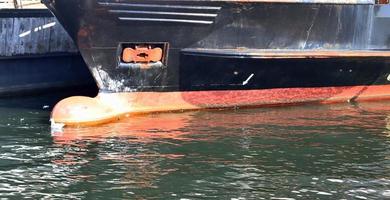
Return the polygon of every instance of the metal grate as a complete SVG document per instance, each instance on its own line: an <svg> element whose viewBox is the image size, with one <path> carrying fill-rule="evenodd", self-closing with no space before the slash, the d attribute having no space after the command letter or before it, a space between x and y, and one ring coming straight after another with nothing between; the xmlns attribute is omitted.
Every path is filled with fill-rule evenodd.
<svg viewBox="0 0 390 200"><path fill-rule="evenodd" d="M45 7L41 2L40 0L0 0L0 9L8 8L8 9L12 8L21 9L42 8L46 8Z"/></svg>

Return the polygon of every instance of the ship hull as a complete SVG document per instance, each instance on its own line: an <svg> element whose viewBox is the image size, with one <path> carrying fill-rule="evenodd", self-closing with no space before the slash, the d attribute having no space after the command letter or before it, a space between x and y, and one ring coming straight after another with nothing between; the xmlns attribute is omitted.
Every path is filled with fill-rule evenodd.
<svg viewBox="0 0 390 200"><path fill-rule="evenodd" d="M133 113L160 112L164 111L294 104L308 102L330 102L387 99L390 94L390 47L390 31L384 28L390 21L387 13L390 9L387 5L375 5L367 1L345 2L345 4L288 2L270 3L258 1L168 1L156 0L150 1L66 0L48 1L46 3L76 42L100 89L98 97L91 99L78 97L64 100L57 105L52 114L55 121L67 124L86 124L97 123ZM85 116L81 117L68 114L77 112L81 104L89 106L84 107ZM125 51L130 51L130 58ZM71 17L68 13L75 13Z"/></svg>

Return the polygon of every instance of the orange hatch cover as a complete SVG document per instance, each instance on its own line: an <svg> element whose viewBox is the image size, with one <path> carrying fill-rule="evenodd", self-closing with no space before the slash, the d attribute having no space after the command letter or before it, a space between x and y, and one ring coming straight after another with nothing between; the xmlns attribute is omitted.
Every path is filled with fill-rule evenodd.
<svg viewBox="0 0 390 200"><path fill-rule="evenodd" d="M123 61L128 63L132 62L137 63L144 63L157 62L162 60L163 50L160 48L153 48L150 46L136 46L133 48L126 48L123 50L122 59Z"/></svg>

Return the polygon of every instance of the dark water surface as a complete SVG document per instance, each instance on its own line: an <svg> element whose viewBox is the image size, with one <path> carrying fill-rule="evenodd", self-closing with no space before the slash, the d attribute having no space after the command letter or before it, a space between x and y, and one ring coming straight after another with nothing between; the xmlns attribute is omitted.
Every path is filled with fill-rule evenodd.
<svg viewBox="0 0 390 200"><path fill-rule="evenodd" d="M378 102L372 103L298 106L277 108L157 114L135 117L118 122L91 128L65 129L63 133L51 135L48 120L51 107L58 97L34 97L0 100L0 197L14 199L26 198L67 199L236 199L390 199L390 102Z"/></svg>

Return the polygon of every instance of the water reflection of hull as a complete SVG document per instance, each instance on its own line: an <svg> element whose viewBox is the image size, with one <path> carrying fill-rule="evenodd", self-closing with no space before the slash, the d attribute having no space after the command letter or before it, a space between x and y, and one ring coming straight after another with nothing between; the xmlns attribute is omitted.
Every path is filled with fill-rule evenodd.
<svg viewBox="0 0 390 200"><path fill-rule="evenodd" d="M374 1L359 0L355 1L305 1L287 0L276 3L256 1L161 1L143 1L133 0L127 1L95 0L90 1L72 0L47 1L46 4L54 13L76 41L84 58L88 64L101 91L99 96L93 99L77 97L66 99L57 105L52 114L54 121L68 125L93 124L110 121L130 113L138 113L211 108L242 107L293 104L305 102L335 102L351 100L369 100L389 98L390 90L388 78L390 67L388 38L390 33L381 27L390 25L389 6L375 5Z"/></svg>
<svg viewBox="0 0 390 200"><path fill-rule="evenodd" d="M58 155L53 162L57 165L69 165L78 170L67 172L72 175L81 173L90 175L90 177L77 178L81 183L90 182L95 186L96 180L108 180L117 187L122 186L127 193L130 187L139 196L151 194L140 190L145 189L160 189L170 184L169 192L175 191L179 196L184 195L180 184L191 185L190 192L194 191L192 186L228 191L221 185L228 183L230 187L239 187L242 183L256 189L237 191L251 193L265 183L261 191L279 190L284 180L300 182L305 181L311 189L324 190L332 183L325 179L331 178L344 181L343 186L351 183L347 180L360 180L375 174L382 178L386 171L377 170L379 163L387 161L388 149L386 134L381 134L387 123L385 118L390 112L389 102L355 104L343 104L316 106L297 106L277 108L245 109L233 111L222 111L167 113L140 116L96 127L72 128L65 128L64 132L53 137L54 145L63 150L63 155ZM310 182L315 182L321 186L311 185ZM356 185L352 184L351 188L356 189ZM93 172L86 170L93 168Z"/></svg>

